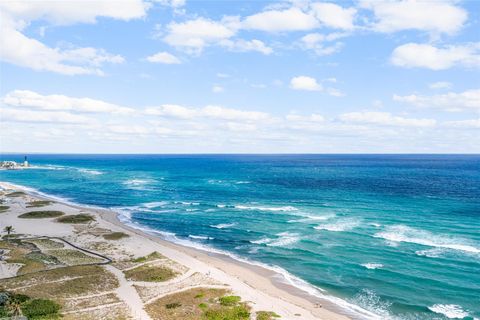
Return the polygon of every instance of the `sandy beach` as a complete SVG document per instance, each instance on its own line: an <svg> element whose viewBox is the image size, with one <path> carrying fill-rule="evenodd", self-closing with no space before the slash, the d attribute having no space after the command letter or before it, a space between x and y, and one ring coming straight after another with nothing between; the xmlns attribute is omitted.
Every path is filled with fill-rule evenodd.
<svg viewBox="0 0 480 320"><path fill-rule="evenodd" d="M145 311L146 306L161 298L195 288L213 288L224 289L240 297L251 309L251 320L257 311L272 311L284 319L348 319L348 315L342 315L340 309L327 300L316 298L280 279L278 274L268 269L235 260L227 256L183 246L166 241L157 236L122 223L115 212L108 210L72 205L29 192L21 187L1 182L0 186L3 190L4 205L9 207L5 212L0 213L2 230L7 226L13 226L16 234L26 237L57 237L68 241L76 246L96 252L112 259L113 263L100 266L117 278L118 287L113 290L117 297L116 304L121 305L127 318L138 319L157 319ZM122 271L129 270L123 266L122 262L149 255L156 251L166 258L162 263L166 263L179 276L164 282L150 283L128 280ZM82 214L91 215L95 220L84 224L74 224L58 223L54 218L24 219L17 217L28 211L41 210L37 208L27 208L28 203L44 200L53 201L40 209L64 212L66 216ZM0 272L0 279L14 276L19 267L2 261ZM77 314L97 312L98 318L112 318L107 316L101 316L101 306L79 310ZM105 240L101 236L109 233L123 233L128 235L114 241ZM19 191L25 193L13 198L6 195ZM74 320L73 312L68 315Z"/></svg>

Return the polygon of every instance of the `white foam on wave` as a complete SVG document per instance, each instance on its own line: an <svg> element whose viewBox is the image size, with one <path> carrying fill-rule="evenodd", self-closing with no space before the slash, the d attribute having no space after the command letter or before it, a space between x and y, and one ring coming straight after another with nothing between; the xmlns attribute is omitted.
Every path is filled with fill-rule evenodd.
<svg viewBox="0 0 480 320"><path fill-rule="evenodd" d="M167 205L169 203L166 201L155 201L157 202L152 202L144 203L141 205L149 209L160 207Z"/></svg>
<svg viewBox="0 0 480 320"><path fill-rule="evenodd" d="M403 225L395 225L386 228L386 230L375 234L374 237L384 239L393 242L402 242L413 243L432 247L443 248L478 254L480 252L480 248L468 244L468 240L434 234L424 230L417 229Z"/></svg>
<svg viewBox="0 0 480 320"><path fill-rule="evenodd" d="M48 170L66 170L67 168L68 167L57 165L50 165L46 164L48 165L31 165L27 168L29 169L33 169Z"/></svg>
<svg viewBox="0 0 480 320"><path fill-rule="evenodd" d="M337 232L349 231L355 228L360 225L360 220L347 218L348 219L340 219L336 221L329 223L319 225L314 227L314 229L319 230L324 230L328 231Z"/></svg>
<svg viewBox="0 0 480 320"><path fill-rule="evenodd" d="M378 269L383 267L385 265L378 263L364 263L366 264L362 264L360 265L368 269Z"/></svg>
<svg viewBox="0 0 480 320"><path fill-rule="evenodd" d="M418 250L414 253L419 256L423 256L431 258L437 258L441 256L446 253L447 250L443 248L432 248L434 249L422 250Z"/></svg>
<svg viewBox="0 0 480 320"><path fill-rule="evenodd" d="M278 233L277 235L279 238L265 244L268 246L276 247L285 246L298 242L300 239L299 234L295 233L285 232L281 232L283 233Z"/></svg>
<svg viewBox="0 0 480 320"><path fill-rule="evenodd" d="M78 168L77 170L82 173L85 173L93 175L100 175L104 173L102 172L97 170L84 168Z"/></svg>
<svg viewBox="0 0 480 320"><path fill-rule="evenodd" d="M307 222L320 221L324 221L329 220L335 217L335 214L321 215L310 215L300 214L298 215L305 218L298 219L294 219L286 221L289 223L294 223L301 222L299 223Z"/></svg>
<svg viewBox="0 0 480 320"><path fill-rule="evenodd" d="M436 304L434 305L428 308L428 309L436 313L441 314L445 316L450 319L462 319L470 315L469 314L469 313L462 309L462 307L458 305L451 304L445 305L447 304Z"/></svg>
<svg viewBox="0 0 480 320"><path fill-rule="evenodd" d="M228 228L236 225L236 223L227 223L225 224L220 224L214 225L210 225L210 227L220 229Z"/></svg>
<svg viewBox="0 0 480 320"><path fill-rule="evenodd" d="M215 238L207 236L190 235L189 235L188 237L193 239L206 240L212 240Z"/></svg>
<svg viewBox="0 0 480 320"><path fill-rule="evenodd" d="M280 212L284 211L285 212L294 211L298 211L298 209L292 206L271 207L261 206L251 206L239 205L235 205L234 208L242 210L250 210L265 211Z"/></svg>
<svg viewBox="0 0 480 320"><path fill-rule="evenodd" d="M181 201L176 201L173 203L178 204L179 204L191 206L197 206L201 204L199 202L195 202Z"/></svg>
<svg viewBox="0 0 480 320"><path fill-rule="evenodd" d="M267 237L256 240L253 240L249 241L250 243L255 244L265 244L269 243L274 240L270 238L265 238Z"/></svg>

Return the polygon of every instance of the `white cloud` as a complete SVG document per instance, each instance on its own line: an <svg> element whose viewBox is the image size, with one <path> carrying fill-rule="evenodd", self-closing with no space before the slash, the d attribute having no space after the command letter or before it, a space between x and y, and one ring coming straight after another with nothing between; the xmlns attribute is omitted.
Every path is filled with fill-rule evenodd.
<svg viewBox="0 0 480 320"><path fill-rule="evenodd" d="M456 1L431 1L417 0L384 1L364 0L360 3L361 7L373 10L375 21L372 26L374 30L381 32L395 32L405 30L413 29L435 33L441 33L452 34L457 32L462 28L468 17L467 12L462 8L455 5Z"/></svg>
<svg viewBox="0 0 480 320"><path fill-rule="evenodd" d="M337 52L341 49L343 45L341 42L329 43L330 42L346 36L346 34L334 33L330 34L310 33L301 38L301 43L303 48L309 50L313 50L317 55L322 56L329 55Z"/></svg>
<svg viewBox="0 0 480 320"><path fill-rule="evenodd" d="M149 5L140 0L132 0L119 2L112 6L111 1L77 1L51 2L45 3L36 1L18 2L0 2L0 49L0 59L6 62L40 71L49 71L67 75L90 74L103 75L103 71L99 68L105 63L121 63L125 60L121 56L110 54L101 49L91 48L52 48L37 40L26 36L23 32L30 23L37 20L41 20L54 25L68 25L78 23L95 23L98 16L126 20L143 17L146 13Z"/></svg>
<svg viewBox="0 0 480 320"><path fill-rule="evenodd" d="M269 10L252 15L245 18L242 23L242 27L246 29L252 29L270 32L295 31L299 31L310 30L319 26L319 24L315 17L304 12L298 8L293 7L285 10Z"/></svg>
<svg viewBox="0 0 480 320"><path fill-rule="evenodd" d="M18 107L50 111L66 111L86 113L101 113L124 114L130 114L135 111L130 108L119 106L102 101L88 98L74 98L63 95L44 95L28 90L15 90L5 95L1 100L3 104L14 107Z"/></svg>
<svg viewBox="0 0 480 320"><path fill-rule="evenodd" d="M429 88L432 89L436 90L439 89L450 89L452 87L452 83L445 81L438 81L440 82L436 82L429 84Z"/></svg>
<svg viewBox="0 0 480 320"><path fill-rule="evenodd" d="M314 78L306 76L296 76L298 77L293 77L290 82L290 87L295 90L317 91L321 91L323 90L323 86Z"/></svg>
<svg viewBox="0 0 480 320"><path fill-rule="evenodd" d="M391 58L392 64L403 67L417 67L428 68L434 70L444 70L455 66L474 67L480 67L480 42L463 45L453 45L442 48L438 48L429 44L424 44L410 43L399 46L393 52Z"/></svg>
<svg viewBox="0 0 480 320"><path fill-rule="evenodd" d="M421 108L436 108L451 112L466 111L475 111L480 112L480 89L475 89L469 90L460 93L450 92L443 94L428 96L417 95L415 94L405 96L395 95L393 97L394 101L405 102Z"/></svg>
<svg viewBox="0 0 480 320"><path fill-rule="evenodd" d="M219 22L204 18L197 18L197 19L179 23L173 22L167 26L168 34L164 37L164 41L170 45L194 54L198 54L202 52L204 48L208 46L230 38L235 35L234 22L230 18L225 18Z"/></svg>
<svg viewBox="0 0 480 320"><path fill-rule="evenodd" d="M325 119L322 115L318 114L312 114L308 116L304 116L296 114L291 114L293 113L286 115L285 119L290 122L323 122L326 120Z"/></svg>
<svg viewBox="0 0 480 320"><path fill-rule="evenodd" d="M145 109L145 114L182 119L205 118L225 120L248 121L266 120L271 117L269 114L263 112L253 111L246 111L222 107L220 106L207 106L203 108L192 108L176 105L163 105L158 107L150 107Z"/></svg>
<svg viewBox="0 0 480 320"><path fill-rule="evenodd" d="M212 88L212 92L215 93L220 93L224 91L224 88L222 86L218 85L214 85Z"/></svg>
<svg viewBox="0 0 480 320"><path fill-rule="evenodd" d="M169 117L183 119L189 119L194 117L198 112L194 109L181 106L179 105L166 104L156 107L149 107L145 109L145 114L150 115Z"/></svg>
<svg viewBox="0 0 480 320"><path fill-rule="evenodd" d="M23 110L0 107L0 117L2 120L2 122L19 122L42 123L56 123L79 124L84 124L89 123L93 120L84 116L61 111L60 112L50 111L43 111Z"/></svg>
<svg viewBox="0 0 480 320"><path fill-rule="evenodd" d="M151 131L150 129L143 126L135 125L112 125L107 127L107 129L114 133L125 134L132 134L145 135L150 133Z"/></svg>
<svg viewBox="0 0 480 320"><path fill-rule="evenodd" d="M395 116L387 112L378 112L366 111L364 112L356 112L346 113L342 114L338 117L340 121L348 123L362 124L367 125L393 126L410 127L430 127L435 126L437 120L431 119L426 119L406 118L398 116Z"/></svg>
<svg viewBox="0 0 480 320"><path fill-rule="evenodd" d="M478 119L473 119L454 121L447 121L443 123L444 126L449 127L463 129L480 129L480 118Z"/></svg>
<svg viewBox="0 0 480 320"><path fill-rule="evenodd" d="M172 64L180 64L181 62L177 57L167 52L159 52L146 58L146 60L153 63Z"/></svg>
<svg viewBox="0 0 480 320"><path fill-rule="evenodd" d="M220 45L228 48L229 50L242 52L251 51L256 51L268 55L272 53L273 49L269 47L263 42L259 40L255 39L249 41L247 40L239 39L235 40L231 40L227 39L220 42Z"/></svg>
<svg viewBox="0 0 480 320"><path fill-rule="evenodd" d="M342 8L342 7L332 3L314 3L311 7L316 17L324 26L332 28L347 30L352 30L354 27L354 21L357 10L354 8Z"/></svg>

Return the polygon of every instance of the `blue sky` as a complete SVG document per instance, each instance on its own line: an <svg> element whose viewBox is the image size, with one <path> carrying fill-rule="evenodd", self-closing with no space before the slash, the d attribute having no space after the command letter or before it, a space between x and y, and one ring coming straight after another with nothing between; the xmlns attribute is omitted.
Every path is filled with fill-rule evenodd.
<svg viewBox="0 0 480 320"><path fill-rule="evenodd" d="M0 45L1 71L0 103L2 152L157 153L227 153L231 152L264 153L476 153L480 152L480 1L366 1L191 1L173 0L151 1L137 0L105 1L13 1L0 3L2 24Z"/></svg>

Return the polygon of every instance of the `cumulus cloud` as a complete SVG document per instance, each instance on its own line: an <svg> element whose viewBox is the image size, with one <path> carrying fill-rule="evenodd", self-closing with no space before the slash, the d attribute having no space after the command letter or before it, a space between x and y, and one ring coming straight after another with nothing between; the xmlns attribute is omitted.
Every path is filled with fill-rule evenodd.
<svg viewBox="0 0 480 320"><path fill-rule="evenodd" d="M304 49L309 50L313 50L317 55L322 56L329 55L338 52L342 47L344 43L338 42L332 42L343 37L347 35L343 33L319 34L321 33L309 33L301 38L301 45Z"/></svg>
<svg viewBox="0 0 480 320"><path fill-rule="evenodd" d="M0 2L0 48L0 58L6 62L40 71L49 71L67 75L90 74L103 75L103 71L99 68L105 63L121 63L125 60L119 55L113 55L101 49L88 47L84 48L52 48L37 40L29 37L23 33L31 22L38 20L44 21L52 25L69 25L77 23L95 23L98 17L104 17L123 20L128 20L143 17L148 9L149 5L140 0L123 1L112 6L110 1L101 1L51 2L45 3L36 1L24 2Z"/></svg>
<svg viewBox="0 0 480 320"><path fill-rule="evenodd" d="M164 37L164 41L170 45L186 51L190 53L198 54L202 52L205 47L215 44L228 39L235 35L234 23L228 17L219 22L204 18L198 18L196 19L178 23L174 22L170 23L167 27L168 34Z"/></svg>
<svg viewBox="0 0 480 320"><path fill-rule="evenodd" d="M354 8L344 8L340 6L333 3L319 3L321 2L312 4L312 10L314 15L319 21L323 25L330 28L341 29L346 30L350 30L354 29L354 21L357 10Z"/></svg>
<svg viewBox="0 0 480 320"><path fill-rule="evenodd" d="M101 113L124 114L130 114L135 111L130 108L124 107L98 100L87 98L75 98L62 95L44 95L28 90L15 90L7 94L1 99L2 103L9 106L41 110L50 111L67 111L83 113Z"/></svg>
<svg viewBox="0 0 480 320"><path fill-rule="evenodd" d="M249 51L256 51L261 53L265 55L270 55L273 51L273 49L269 47L263 42L259 40L255 39L249 41L242 39L235 40L224 40L220 42L220 45L227 48L232 51L246 52Z"/></svg>
<svg viewBox="0 0 480 320"><path fill-rule="evenodd" d="M472 89L460 93L450 92L444 94L432 95L430 96L413 94L404 96L396 95L393 96L394 101L404 102L422 108L436 108L451 112L466 111L473 111L480 112L480 89Z"/></svg>
<svg viewBox="0 0 480 320"><path fill-rule="evenodd" d="M463 26L466 21L468 16L466 11L460 7L455 5L456 1L439 1L409 0L387 1L364 0L359 3L361 7L372 10L374 14L375 20L372 25L373 29L380 32L394 32L413 29L423 31L440 34L441 33L452 34L458 32Z"/></svg>
<svg viewBox="0 0 480 320"><path fill-rule="evenodd" d="M323 90L323 86L314 78L306 76L296 76L298 77L293 77L290 82L290 87L295 90L317 91L321 91Z"/></svg>
<svg viewBox="0 0 480 320"><path fill-rule="evenodd" d="M444 126L448 127L464 129L480 129L480 118L478 119L459 120L457 121L447 121L443 123Z"/></svg>
<svg viewBox="0 0 480 320"><path fill-rule="evenodd" d="M172 64L180 64L181 62L177 57L167 52L159 52L155 54L147 57L146 60L153 63Z"/></svg>
<svg viewBox="0 0 480 320"><path fill-rule="evenodd" d="M319 26L318 20L312 15L305 13L301 9L293 7L288 9L280 10L268 10L246 17L242 23L243 28L271 32L294 31L301 31L310 30Z"/></svg>
<svg viewBox="0 0 480 320"><path fill-rule="evenodd" d="M429 44L408 43L395 48L391 57L391 62L397 66L410 68L417 67L426 68L434 70L444 70L455 66L472 67L480 67L480 42L461 45L452 45L439 48Z"/></svg>
<svg viewBox="0 0 480 320"><path fill-rule="evenodd" d="M214 85L212 88L212 92L215 93L220 93L224 91L224 88L222 86L218 85Z"/></svg>
<svg viewBox="0 0 480 320"><path fill-rule="evenodd" d="M406 118L398 116L395 116L387 112L378 112L366 111L364 112L353 112L341 114L338 118L342 122L358 124L371 125L390 126L413 127L430 127L435 126L437 120L431 119L426 119Z"/></svg>

